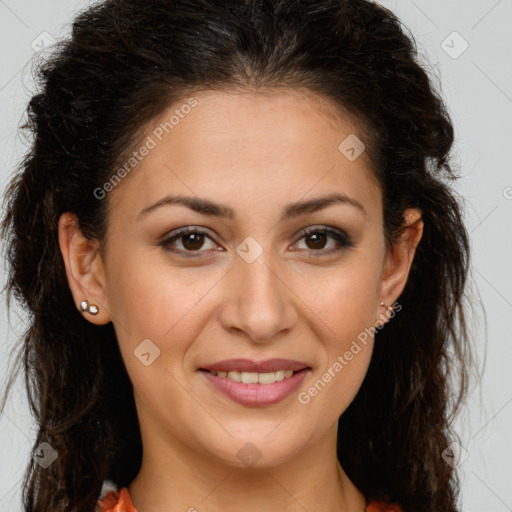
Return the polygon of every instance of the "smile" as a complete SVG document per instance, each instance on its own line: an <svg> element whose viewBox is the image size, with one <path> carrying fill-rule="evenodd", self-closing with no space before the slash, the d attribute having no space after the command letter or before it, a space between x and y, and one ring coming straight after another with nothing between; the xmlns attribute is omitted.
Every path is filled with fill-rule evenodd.
<svg viewBox="0 0 512 512"><path fill-rule="evenodd" d="M211 374L222 378L226 378L234 382L249 384L261 384L266 385L275 383L291 377L295 373L291 370L281 370L270 372L261 373L253 372L227 371L214 371L206 370Z"/></svg>
<svg viewBox="0 0 512 512"><path fill-rule="evenodd" d="M197 372L206 380L212 391L228 398L232 401L245 406L262 407L276 404L298 392L299 387L307 375L311 372L311 368L307 367L300 370L279 370L271 372L246 372L221 370L217 371L202 369Z"/></svg>

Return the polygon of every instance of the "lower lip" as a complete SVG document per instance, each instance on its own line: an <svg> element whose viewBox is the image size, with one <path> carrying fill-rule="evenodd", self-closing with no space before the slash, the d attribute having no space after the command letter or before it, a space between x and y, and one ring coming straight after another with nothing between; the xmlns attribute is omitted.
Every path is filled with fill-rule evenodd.
<svg viewBox="0 0 512 512"><path fill-rule="evenodd" d="M292 394L300 385L310 370L306 368L293 374L292 376L271 384L247 384L233 381L226 377L221 377L213 375L206 371L200 371L213 387L237 403L250 406L263 406L275 404L283 400Z"/></svg>

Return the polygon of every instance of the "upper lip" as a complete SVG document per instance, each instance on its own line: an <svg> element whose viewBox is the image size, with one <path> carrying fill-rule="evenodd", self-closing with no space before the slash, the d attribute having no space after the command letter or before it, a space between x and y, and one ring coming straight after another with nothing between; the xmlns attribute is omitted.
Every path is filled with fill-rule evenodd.
<svg viewBox="0 0 512 512"><path fill-rule="evenodd" d="M199 369L203 369L213 371L229 371L250 372L259 373L274 372L280 370L286 370L299 371L310 367L303 362L286 359L281 359L275 358L262 361L254 361L247 359L230 359L203 366Z"/></svg>

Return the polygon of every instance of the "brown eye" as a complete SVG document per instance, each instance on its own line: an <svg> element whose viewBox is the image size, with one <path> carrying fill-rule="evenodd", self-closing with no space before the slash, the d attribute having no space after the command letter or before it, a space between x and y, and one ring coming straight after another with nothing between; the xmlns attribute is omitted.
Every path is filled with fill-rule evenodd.
<svg viewBox="0 0 512 512"><path fill-rule="evenodd" d="M311 228L302 233L300 241L304 240L306 247L304 250L308 251L315 257L330 254L341 250L344 248L354 247L355 244L344 232L325 228ZM334 240L334 244L329 247L329 239Z"/></svg>
<svg viewBox="0 0 512 512"><path fill-rule="evenodd" d="M182 240L182 245L188 250L194 251L199 249L203 246L204 242L204 235L199 233L193 233L184 235L180 237Z"/></svg>
<svg viewBox="0 0 512 512"><path fill-rule="evenodd" d="M160 244L164 249L171 252L184 254L186 256L195 256L196 252L198 256L215 248L216 244L210 236L206 232L196 228L192 228L188 227L177 232L171 236L164 239ZM204 249L205 244L209 241L211 242L211 247Z"/></svg>
<svg viewBox="0 0 512 512"><path fill-rule="evenodd" d="M320 249L324 248L328 238L325 233L321 233L315 232L317 233L313 233L306 236L306 243L310 249Z"/></svg>

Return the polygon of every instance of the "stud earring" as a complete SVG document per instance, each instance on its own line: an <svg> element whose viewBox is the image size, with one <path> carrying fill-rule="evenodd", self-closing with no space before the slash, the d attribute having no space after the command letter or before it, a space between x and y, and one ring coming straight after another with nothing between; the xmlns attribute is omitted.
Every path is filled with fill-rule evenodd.
<svg viewBox="0 0 512 512"><path fill-rule="evenodd" d="M99 307L98 306L94 304L89 304L88 300L83 300L80 304L80 310L83 312L87 312L92 315L96 315L99 311Z"/></svg>
<svg viewBox="0 0 512 512"><path fill-rule="evenodd" d="M393 305L387 306L383 301L382 303L381 301L380 306L386 307L389 310L387 311L392 311L393 309Z"/></svg>

